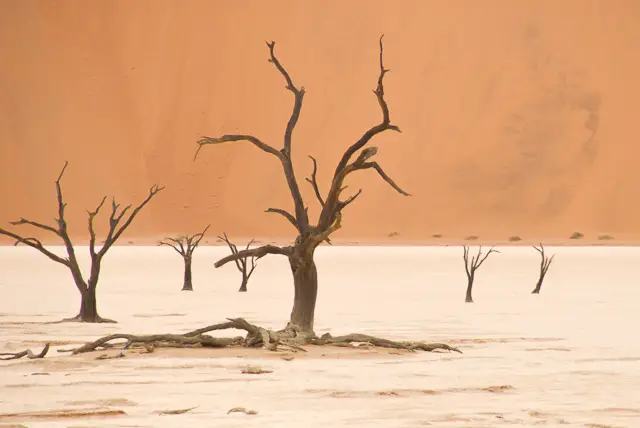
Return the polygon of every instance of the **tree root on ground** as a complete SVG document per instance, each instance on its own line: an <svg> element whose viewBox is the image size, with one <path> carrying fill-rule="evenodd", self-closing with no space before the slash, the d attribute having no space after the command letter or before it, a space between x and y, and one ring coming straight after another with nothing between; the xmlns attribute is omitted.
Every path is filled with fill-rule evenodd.
<svg viewBox="0 0 640 428"><path fill-rule="evenodd" d="M66 318L59 321L51 322L54 323L62 323L73 322L84 323L82 322L91 323L117 323L117 321L110 319L97 316L95 320L91 322L83 320L80 315L70 318Z"/></svg>
<svg viewBox="0 0 640 428"><path fill-rule="evenodd" d="M181 334L162 334L146 335L114 334L103 337L72 350L66 350L74 355L113 347L112 340L126 340L123 349L128 349L135 346L145 346L181 348L189 347L210 347L219 348L234 347L261 348L273 351L282 350L307 352L303 345L314 345L321 346L325 345L344 346L359 342L368 343L374 346L412 351L420 350L429 352L440 350L462 353L459 349L442 343L432 343L393 341L363 334L352 334L334 337L327 333L319 337L312 333L302 332L296 325L288 324L283 330L273 331L252 324L241 318L228 318L227 322L213 325ZM217 338L205 333L228 329L235 329L247 331L246 337L231 337Z"/></svg>
<svg viewBox="0 0 640 428"><path fill-rule="evenodd" d="M0 353L0 360L10 360L19 359L25 356L29 359L39 359L43 358L47 353L51 344L47 343L43 349L39 354L35 354L29 349L16 353Z"/></svg>

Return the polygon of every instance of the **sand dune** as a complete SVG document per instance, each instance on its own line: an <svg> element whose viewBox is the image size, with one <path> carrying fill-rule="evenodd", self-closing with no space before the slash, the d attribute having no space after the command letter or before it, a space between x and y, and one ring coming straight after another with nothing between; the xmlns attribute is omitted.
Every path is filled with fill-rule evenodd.
<svg viewBox="0 0 640 428"><path fill-rule="evenodd" d="M247 144L209 147L194 164L195 141L199 136L246 131L280 147L292 100L280 76L267 61L266 40L275 40L277 54L307 95L294 143L296 170L312 213L318 212L311 189L302 178L311 171L310 154L320 163L319 180L325 189L342 150L381 117L372 91L377 75L377 38L385 33L386 63L391 70L385 85L393 121L405 132L386 134L374 141L381 166L414 196L401 197L369 171L351 179L350 189L365 189L358 203L350 207L338 240L427 240L435 233L454 240L473 234L485 239L503 239L516 234L528 239L563 238L578 230L590 239L604 233L626 240L640 239L636 161L638 157L635 122L640 89L637 47L640 4L632 0L502 1L467 2L435 1L224 2L220 1L32 1L0 2L0 160L1 224L23 215L44 222L56 215L53 181L66 158L71 164L64 181L72 234L85 236L86 208L93 208L104 195L116 195L122 203L136 203L157 180L168 187L130 229L126 240L149 239L169 233L197 231L210 222L214 232L226 231L232 236L286 237L293 235L289 223L262 211L271 206L287 208L292 204L278 162Z"/></svg>

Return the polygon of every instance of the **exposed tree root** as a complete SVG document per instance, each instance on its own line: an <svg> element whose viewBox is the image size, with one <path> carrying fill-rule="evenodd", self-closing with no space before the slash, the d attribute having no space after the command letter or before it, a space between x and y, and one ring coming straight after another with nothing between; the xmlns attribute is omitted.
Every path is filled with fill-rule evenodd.
<svg viewBox="0 0 640 428"><path fill-rule="evenodd" d="M48 351L51 343L47 343L39 354L35 354L29 349L16 353L0 353L0 360L10 360L19 359L25 356L29 359L39 359L44 358Z"/></svg>
<svg viewBox="0 0 640 428"><path fill-rule="evenodd" d="M59 321L53 322L54 323L59 323L76 322L80 323L84 322L88 322L90 321L84 321L81 316L82 315L77 315L77 316L70 318L66 318ZM98 316L92 321L91 322L94 323L117 323L117 321L110 319Z"/></svg>
<svg viewBox="0 0 640 428"><path fill-rule="evenodd" d="M114 334L103 337L72 350L67 350L75 354L84 353L94 351L100 348L105 349L114 345L110 341L125 340L123 350L138 345L160 347L213 347L217 348L230 347L240 347L261 348L273 351L281 350L306 352L303 345L324 345L347 346L353 343L363 342L379 347L399 349L414 351L420 350L429 352L440 350L462 353L459 349L442 343L407 342L393 341L363 334L355 334L333 337L328 333L318 337L314 334L303 333L294 325L290 324L282 330L278 331L269 330L252 324L241 318L229 318L227 322L213 325L182 334L162 334L146 335ZM205 333L228 329L235 329L247 331L246 337L231 337L217 338Z"/></svg>

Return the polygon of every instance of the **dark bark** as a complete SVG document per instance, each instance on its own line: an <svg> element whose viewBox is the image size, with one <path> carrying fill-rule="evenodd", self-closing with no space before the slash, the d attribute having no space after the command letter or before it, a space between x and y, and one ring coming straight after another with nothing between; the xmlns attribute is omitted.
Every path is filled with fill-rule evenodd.
<svg viewBox="0 0 640 428"><path fill-rule="evenodd" d="M467 285L465 301L467 303L473 303L472 292L473 285L474 279L473 277L469 277L468 280L468 285Z"/></svg>
<svg viewBox="0 0 640 428"><path fill-rule="evenodd" d="M61 257L47 250L38 238L30 237L25 237L0 228L0 233L16 240L15 245L24 244L37 250L52 260L65 266L69 269L82 298L80 312L76 317L63 321L100 322L113 322L98 315L96 305L96 291L103 257L133 221L138 214L163 187L156 185L152 186L146 199L136 207L125 220L125 215L130 210L131 204L120 210L120 206L113 198L111 214L109 220L109 230L106 238L100 250L96 252L96 235L94 227L94 220L106 201L105 195L94 211L88 211L89 251L91 258L91 268L88 283L84 278L80 269L73 244L69 236L65 213L66 203L64 203L61 180L68 165L67 161L55 182L58 208L57 228L23 218L10 223L15 226L22 225L29 225L54 234L62 240L68 257Z"/></svg>
<svg viewBox="0 0 640 428"><path fill-rule="evenodd" d="M468 279L468 283L466 291L465 300L466 303L473 303L472 290L475 278L475 273L489 256L492 253L500 253L492 247L483 257L482 249L481 245L476 256L472 256L471 260L469 260L469 249L467 246L463 246L463 257L465 265L465 271Z"/></svg>
<svg viewBox="0 0 640 428"><path fill-rule="evenodd" d="M541 289L542 284L544 279L544 276L540 276L538 281L533 291L532 290L532 294L539 294Z"/></svg>
<svg viewBox="0 0 640 428"><path fill-rule="evenodd" d="M535 246L533 248L540 253L541 259L539 277L538 281L532 293L533 294L539 294L543 283L549 268L555 256L555 254L550 257L545 256L544 248L541 243L539 248Z"/></svg>
<svg viewBox="0 0 640 428"><path fill-rule="evenodd" d="M158 242L159 247L163 245L173 248L183 258L184 264L184 278L182 291L193 291L192 276L192 258L195 250L199 245L209 227L209 224L202 232L191 235L184 235L173 238L166 238Z"/></svg>
<svg viewBox="0 0 640 428"><path fill-rule="evenodd" d="M268 42L270 61L284 78L287 90L294 95L293 109L285 130L283 148L279 150L255 136L246 134L224 135L217 137L204 137L199 140L195 158L204 146L242 141L246 141L268 154L277 158L282 166L293 204L293 214L281 208L268 208L267 212L279 214L288 220L296 229L298 235L295 245L283 248L270 245L239 251L232 249L232 254L215 263L216 268L234 260L240 269L238 262L251 257L258 259L268 254L276 254L288 256L294 279L294 303L289 324L294 328L309 334L313 332L314 317L317 294L317 271L313 259L314 250L323 242L331 243L330 235L341 228L341 222L344 209L361 194L361 190L342 200L343 193L346 188L344 181L349 174L364 170L373 170L395 190L405 196L410 195L403 190L386 174L378 163L370 160L377 154L377 147L365 147L375 136L386 131L400 132L399 127L391 123L390 111L384 96L384 76L391 70L384 68L382 36L379 41L379 74L374 92L382 113L380 122L366 130L358 140L346 149L335 170L329 190L324 198L317 181L317 173L318 165L316 159L310 156L313 163L313 171L307 181L312 185L315 196L322 208L316 225L310 223L307 208L303 200L294 171L292 159L292 135L299 118L305 93L304 87L299 88L294 85L293 80L275 55L275 42Z"/></svg>
<svg viewBox="0 0 640 428"><path fill-rule="evenodd" d="M293 307L290 318L290 322L294 325L298 326L303 332L313 332L314 324L315 307L317 298L318 283L317 270L312 254L308 259L301 260L294 265L295 261L290 260L294 281L294 300Z"/></svg>
<svg viewBox="0 0 640 428"><path fill-rule="evenodd" d="M247 276L243 274L241 285L238 291L241 292L247 292L248 278Z"/></svg>
<svg viewBox="0 0 640 428"><path fill-rule="evenodd" d="M81 306L80 311L78 315L79 320L83 322L99 322L100 318L98 314L97 308L96 289L92 287L82 293L81 298Z"/></svg>
<svg viewBox="0 0 640 428"><path fill-rule="evenodd" d="M182 291L193 291L192 278L192 262L191 258L185 258L184 281Z"/></svg>

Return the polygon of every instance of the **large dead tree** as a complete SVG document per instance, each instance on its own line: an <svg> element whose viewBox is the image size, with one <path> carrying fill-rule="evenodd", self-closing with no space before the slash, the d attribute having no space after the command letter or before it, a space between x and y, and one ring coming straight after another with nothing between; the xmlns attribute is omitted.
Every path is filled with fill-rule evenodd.
<svg viewBox="0 0 640 428"><path fill-rule="evenodd" d="M291 324L307 334L313 334L315 308L317 295L317 272L314 260L314 252L321 243L329 240L331 234L341 228L344 209L361 194L361 190L346 199L341 198L346 188L344 181L351 174L365 170L374 170L400 194L410 195L403 190L386 174L378 163L371 160L377 153L377 147L365 147L375 136L389 130L399 132L399 127L391 123L389 108L385 99L383 81L389 70L384 68L383 59L383 45L381 36L379 44L379 75L374 93L380 106L382 115L381 121L369 129L354 143L348 147L336 167L328 193L323 198L316 178L317 162L312 157L313 171L309 180L322 209L317 223L312 224L296 178L292 161L293 133L301 112L305 91L305 87L297 87L275 54L275 42L267 42L271 62L286 81L286 89L292 93L294 98L293 110L285 129L282 149L277 149L253 135L247 134L224 135L219 137L204 137L197 142L199 146L196 155L204 146L233 142L246 141L280 161L292 197L294 212L292 213L280 208L268 208L265 212L276 213L284 217L295 229L298 236L294 245L281 247L272 245L267 245L237 252L221 259L214 265L219 268L229 262L250 256L260 258L268 254L282 255L288 258L292 271L294 283L294 300L290 320ZM356 160L351 159L357 154Z"/></svg>
<svg viewBox="0 0 640 428"><path fill-rule="evenodd" d="M243 258L234 260L237 268L241 272L242 278L241 286L238 291L241 292L247 292L247 288L248 282L255 269L257 266L257 260L256 256L249 256ZM231 242L225 232L222 237L218 236L219 239L227 243L233 255L238 254L238 250L236 245ZM248 251L253 241L252 239L247 245L244 251ZM248 258L251 262L250 268L248 265Z"/></svg>
<svg viewBox="0 0 640 428"><path fill-rule="evenodd" d="M149 189L149 194L145 200L131 211L131 204L121 209L113 198L111 206L111 213L109 219L109 231L100 250L96 250L96 235L94 227L94 220L108 197L104 196L94 211L88 211L89 251L91 258L91 267L88 282L84 277L79 266L74 247L68 233L67 223L65 217L65 209L67 205L64 201L60 182L69 162L66 162L55 183L57 195L58 210L57 227L48 225L23 218L10 223L15 226L29 225L53 234L62 240L66 249L67 257L62 257L57 255L45 248L41 241L34 237L25 237L4 229L0 228L0 234L8 236L16 240L15 245L24 244L37 250L52 260L65 266L69 269L76 285L81 295L81 304L79 314L75 317L64 321L76 321L97 323L114 321L100 317L97 310L96 293L103 258L109 250L131 224L140 211L149 203L154 196L165 188L155 185Z"/></svg>
<svg viewBox="0 0 640 428"><path fill-rule="evenodd" d="M473 303L472 292L476 272L481 266L491 253L500 253L492 247L487 253L483 255L482 250L482 246L479 247L478 252L476 256L472 256L471 261L469 261L469 246L463 246L463 257L465 265L465 269L468 280L468 285L467 285L465 301L467 303Z"/></svg>
<svg viewBox="0 0 640 428"><path fill-rule="evenodd" d="M182 291L193 291L192 278L192 261L193 253L204 236L209 227L209 224L202 232L195 234L178 236L174 238L166 238L158 242L159 246L165 245L174 249L177 253L181 255L184 261L184 279Z"/></svg>
<svg viewBox="0 0 640 428"><path fill-rule="evenodd" d="M297 236L294 245L284 246L266 245L234 252L214 263L217 268L228 263L253 257L257 260L267 255L273 254L287 257L293 275L294 291L294 301L289 324L280 331L269 330L252 324L241 318L231 318L226 322L181 334L162 334L143 336L120 334L106 336L72 351L77 354L106 347L114 340L122 339L126 341L125 347L153 344L157 346L180 347L227 347L231 346L258 347L273 350L284 347L296 351L305 350L300 346L307 344L344 346L349 344L366 342L376 346L409 350L421 350L428 351L441 350L461 352L456 348L440 343L404 342L392 341L362 334L351 334L335 337L327 333L318 338L313 331L317 289L317 273L314 257L315 250L323 242L330 243L330 235L341 227L344 209L360 195L361 190L346 199L341 198L345 190L344 180L351 174L365 170L374 170L399 193L408 196L382 169L378 163L371 160L377 153L376 147L365 147L373 137L388 130L400 132L399 128L391 123L389 109L384 97L383 78L389 70L384 68L382 38L379 40L379 75L374 93L380 106L382 115L381 121L367 130L356 142L349 146L338 163L326 196L322 196L316 177L317 161L312 156L313 172L308 179L321 206L321 212L316 223L312 225L295 175L292 160L292 142L293 132L299 118L306 89L296 87L288 73L274 54L275 42L267 42L271 62L285 80L287 90L293 94L294 106L284 133L284 143L282 149L277 149L253 135L243 134L224 135L220 137L205 137L198 141L199 146L196 155L204 146L232 142L247 141L278 160L282 167L293 201L293 214L281 208L268 208L266 212L277 213L286 219L296 230ZM237 329L246 331L246 337L216 338L204 333L227 329Z"/></svg>
<svg viewBox="0 0 640 428"><path fill-rule="evenodd" d="M544 250L542 243L541 243L539 248L535 246L532 247L541 254L541 260L539 278L537 284L531 294L539 294L545 277L550 266L555 256L555 254L550 257L546 256Z"/></svg>

